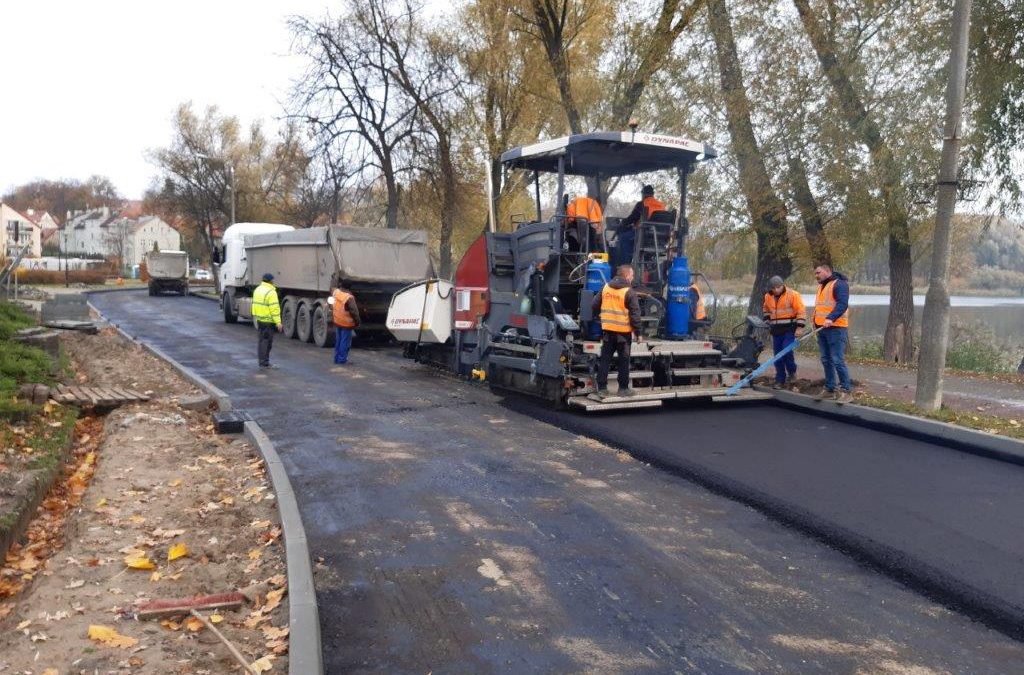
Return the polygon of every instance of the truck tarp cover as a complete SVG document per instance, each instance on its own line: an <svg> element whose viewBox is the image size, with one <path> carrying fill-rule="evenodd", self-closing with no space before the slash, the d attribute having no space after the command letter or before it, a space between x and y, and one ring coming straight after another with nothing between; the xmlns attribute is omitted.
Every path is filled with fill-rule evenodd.
<svg viewBox="0 0 1024 675"><path fill-rule="evenodd" d="M308 247L309 251L319 250L324 261L333 260L333 265L346 280L370 283L383 283L388 282L405 284L432 276L432 266L427 247L427 233L420 230L395 230L332 225L248 236L246 240L246 247L253 250L279 249L272 265L265 259L262 264L266 269L252 270L258 274L269 270L280 276L290 266L301 281L298 285L304 288L316 280L307 277L307 272L323 276L311 287L327 289L330 283L330 272L319 269L318 273L305 260L305 254L296 252ZM332 238L329 252L327 236ZM282 284L289 285L283 278Z"/></svg>
<svg viewBox="0 0 1024 675"><path fill-rule="evenodd" d="M330 226L330 232L335 244L334 248L339 262L339 270L346 279L364 281L387 281L406 282L423 279L431 275L432 268L427 248L427 236L425 231Z"/></svg>

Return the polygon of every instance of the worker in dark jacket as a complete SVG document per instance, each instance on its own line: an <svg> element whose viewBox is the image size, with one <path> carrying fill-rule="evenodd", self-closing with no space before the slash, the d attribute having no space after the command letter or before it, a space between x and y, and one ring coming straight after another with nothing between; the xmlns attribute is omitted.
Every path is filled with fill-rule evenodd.
<svg viewBox="0 0 1024 675"><path fill-rule="evenodd" d="M814 325L821 328L817 335L818 344L825 376L825 386L816 399L831 398L840 403L848 402L851 398L852 383L845 361L845 350L848 339L849 313L849 285L845 276L832 270L828 264L821 264L813 272L819 284L813 317ZM840 391L836 392L837 378Z"/></svg>
<svg viewBox="0 0 1024 675"><path fill-rule="evenodd" d="M621 221L617 231L617 248L619 264L627 264L632 262L635 244L636 229L642 221L650 219L655 212L666 210L665 204L654 196L654 189L652 185L643 185L641 193L641 200L637 202L629 215Z"/></svg>
<svg viewBox="0 0 1024 675"><path fill-rule="evenodd" d="M617 354L618 396L634 396L635 392L630 386L629 370L631 345L634 333L638 341L642 340L639 302L637 293L631 286L634 276L634 269L629 265L620 265L617 269L617 276L604 286L600 294L595 296L592 306L593 314L599 317L602 329L602 340L597 378L597 391L591 396L599 401L608 396L607 386L608 376L612 357Z"/></svg>
<svg viewBox="0 0 1024 675"><path fill-rule="evenodd" d="M763 318L768 324L773 343L773 352L778 354L800 337L805 325L806 309L800 293L786 286L783 277L774 276L769 279L769 289L763 300ZM795 380L797 368L794 352L791 351L775 363L775 380L774 389L781 389L785 386L788 376L789 382Z"/></svg>
<svg viewBox="0 0 1024 675"><path fill-rule="evenodd" d="M328 299L328 303L332 308L332 316L335 329L335 340L334 363L339 365L347 363L350 348L354 329L360 325L359 311L354 295L346 289L340 279L335 279L335 288Z"/></svg>

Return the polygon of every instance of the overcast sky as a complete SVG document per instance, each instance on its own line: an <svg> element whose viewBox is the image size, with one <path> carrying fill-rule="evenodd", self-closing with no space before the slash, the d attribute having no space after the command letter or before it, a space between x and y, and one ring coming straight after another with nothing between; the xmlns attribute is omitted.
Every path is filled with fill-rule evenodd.
<svg viewBox="0 0 1024 675"><path fill-rule="evenodd" d="M172 113L179 103L191 100L198 109L213 104L247 122L257 117L271 121L280 115L289 84L303 68L297 57L289 56L290 38L285 22L290 14L321 15L330 3L326 0L179 0L154 2L138 0L30 0L4 3L0 18L4 27L0 79L0 191L36 178L86 178L94 173L109 176L127 198L140 198L155 172L145 157L146 150L169 143Z"/></svg>

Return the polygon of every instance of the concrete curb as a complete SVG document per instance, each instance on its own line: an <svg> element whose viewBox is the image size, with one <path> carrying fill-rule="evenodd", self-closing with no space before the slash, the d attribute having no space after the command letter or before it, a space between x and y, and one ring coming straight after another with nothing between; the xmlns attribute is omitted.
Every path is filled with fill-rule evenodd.
<svg viewBox="0 0 1024 675"><path fill-rule="evenodd" d="M190 296L209 301L216 302L220 301L218 297L212 297L209 295L190 290L188 294Z"/></svg>
<svg viewBox="0 0 1024 675"><path fill-rule="evenodd" d="M290 480L272 443L256 422L249 421L244 426L246 438L258 449L266 464L276 496L284 536L289 598L289 675L323 675L323 666L319 617L313 580L311 561L304 527ZM125 338L140 345L158 358L162 359L216 400L221 410L232 410L231 400L227 394L194 371L171 357L161 350L130 335L114 323L107 321ZM103 316L95 306L88 302L90 309Z"/></svg>
<svg viewBox="0 0 1024 675"><path fill-rule="evenodd" d="M249 421L244 424L246 438L258 448L264 459L275 490L284 533L288 580L289 612L290 622L289 671L291 675L319 674L323 672L320 626L310 556L305 531L291 484L284 466L271 441L256 422Z"/></svg>
<svg viewBox="0 0 1024 675"><path fill-rule="evenodd" d="M1000 436L947 423L855 404L841 404L825 400L819 401L810 396L786 391L777 391L756 387L756 389L772 393L776 404L820 415L858 424L882 429L889 432L930 441L958 450L1014 464L1024 465L1024 442L1004 436Z"/></svg>

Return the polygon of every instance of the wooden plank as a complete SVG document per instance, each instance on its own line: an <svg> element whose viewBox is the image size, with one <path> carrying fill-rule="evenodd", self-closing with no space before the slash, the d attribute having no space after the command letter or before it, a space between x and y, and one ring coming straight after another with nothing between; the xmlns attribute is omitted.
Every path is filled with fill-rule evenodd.
<svg viewBox="0 0 1024 675"><path fill-rule="evenodd" d="M116 399L112 397L107 388L103 387L93 387L94 394L98 400L98 405L111 405Z"/></svg>
<svg viewBox="0 0 1024 675"><path fill-rule="evenodd" d="M143 401L148 401L150 397L138 392L133 389L128 389L128 393L137 399Z"/></svg>
<svg viewBox="0 0 1024 675"><path fill-rule="evenodd" d="M111 387L110 390L116 398L118 402L130 402L133 397L129 396L122 388L118 387Z"/></svg>
<svg viewBox="0 0 1024 675"><path fill-rule="evenodd" d="M71 386L73 387L69 387L69 392L75 402L80 404L85 402L89 400L82 392L80 387L76 386Z"/></svg>

